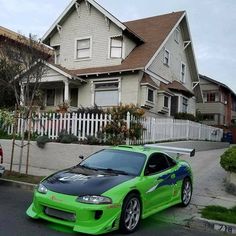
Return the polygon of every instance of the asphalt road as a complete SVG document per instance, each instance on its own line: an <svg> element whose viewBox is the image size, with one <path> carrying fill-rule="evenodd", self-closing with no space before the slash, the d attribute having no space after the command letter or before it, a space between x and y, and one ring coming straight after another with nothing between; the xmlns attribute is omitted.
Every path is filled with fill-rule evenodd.
<svg viewBox="0 0 236 236"><path fill-rule="evenodd" d="M48 236L81 235L73 233L70 229L62 228L59 230L57 226L55 230L55 225L42 221L29 219L25 214L26 209L30 205L32 198L32 192L21 189L8 186L2 182L0 182L0 236L22 236L26 235L43 236ZM191 236L195 235L200 236L211 236L223 235L217 232L216 233L202 232L194 230L187 229L179 226L161 223L156 220L157 216L156 214L155 217L150 217L147 219L142 221L139 230L131 235L134 236L148 235L150 236L154 235L169 236L176 236L180 235ZM118 236L119 235L118 231L108 235Z"/></svg>

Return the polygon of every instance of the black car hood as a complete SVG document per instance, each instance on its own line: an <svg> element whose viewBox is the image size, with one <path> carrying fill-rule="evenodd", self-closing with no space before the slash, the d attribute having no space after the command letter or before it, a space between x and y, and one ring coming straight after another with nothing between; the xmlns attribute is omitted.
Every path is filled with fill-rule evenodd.
<svg viewBox="0 0 236 236"><path fill-rule="evenodd" d="M115 174L113 173L88 169L78 166L70 169L64 170L56 173L50 176L44 180L42 184L51 191L64 194L76 196L89 195L100 195L110 189L118 185L135 177L135 176Z"/></svg>

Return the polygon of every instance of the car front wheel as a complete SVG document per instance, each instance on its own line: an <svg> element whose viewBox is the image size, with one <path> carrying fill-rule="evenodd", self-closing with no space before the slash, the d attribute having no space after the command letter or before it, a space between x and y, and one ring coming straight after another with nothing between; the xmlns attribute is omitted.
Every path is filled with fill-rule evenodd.
<svg viewBox="0 0 236 236"><path fill-rule="evenodd" d="M137 194L129 194L125 199L122 207L122 211L120 221L120 230L124 233L130 233L134 232L137 228L139 224L141 216L141 205L140 200Z"/></svg>
<svg viewBox="0 0 236 236"><path fill-rule="evenodd" d="M184 207L188 206L191 200L192 194L192 184L190 179L189 178L185 178L183 181L182 188L182 195L181 193L182 204L180 204Z"/></svg>

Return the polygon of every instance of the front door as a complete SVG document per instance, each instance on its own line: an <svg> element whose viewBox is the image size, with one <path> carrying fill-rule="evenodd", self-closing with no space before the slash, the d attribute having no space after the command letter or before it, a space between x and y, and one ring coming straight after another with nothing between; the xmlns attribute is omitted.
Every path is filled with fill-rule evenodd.
<svg viewBox="0 0 236 236"><path fill-rule="evenodd" d="M78 88L71 88L70 91L70 105L73 107L78 107Z"/></svg>

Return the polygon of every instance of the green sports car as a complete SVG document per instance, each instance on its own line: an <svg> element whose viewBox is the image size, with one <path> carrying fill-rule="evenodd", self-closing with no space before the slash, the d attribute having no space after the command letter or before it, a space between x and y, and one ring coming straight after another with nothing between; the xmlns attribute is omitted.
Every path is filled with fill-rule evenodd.
<svg viewBox="0 0 236 236"><path fill-rule="evenodd" d="M141 220L151 215L176 204L187 206L190 202L192 194L192 173L189 164L176 158L171 157L170 153L175 153L177 158L181 154L187 154L194 155L194 150L150 145L143 146L119 146L97 152L73 167L56 173L42 180L35 190L34 195L33 202L27 210L27 215L35 219L41 218L41 219L71 227L74 231L93 235L105 233L118 229L125 233L130 233L136 230Z"/></svg>

